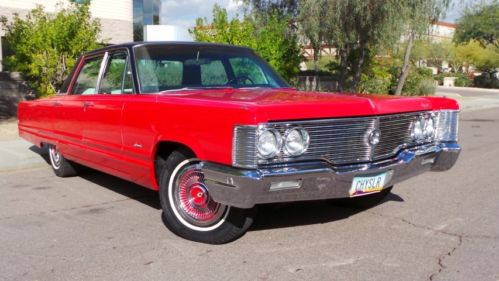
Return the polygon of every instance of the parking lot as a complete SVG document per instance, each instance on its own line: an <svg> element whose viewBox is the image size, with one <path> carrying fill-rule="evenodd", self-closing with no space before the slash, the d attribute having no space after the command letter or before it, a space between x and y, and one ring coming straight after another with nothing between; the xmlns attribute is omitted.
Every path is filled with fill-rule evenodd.
<svg viewBox="0 0 499 281"><path fill-rule="evenodd" d="M184 240L170 233L162 224L160 207L156 193L128 182L94 171L87 171L79 177L61 179L55 176L48 165L0 172L0 280L303 280L499 280L499 108L462 112L460 123L460 140L463 150L457 164L452 170L442 173L428 173L395 186L392 194L381 204L368 210L361 211L337 207L328 202L315 202L261 206L254 225L246 235L232 243L219 246L201 244Z"/></svg>

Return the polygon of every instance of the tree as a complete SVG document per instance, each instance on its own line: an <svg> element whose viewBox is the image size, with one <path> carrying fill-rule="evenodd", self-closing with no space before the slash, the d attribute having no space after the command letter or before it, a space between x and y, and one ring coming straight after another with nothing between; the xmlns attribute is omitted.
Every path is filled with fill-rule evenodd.
<svg viewBox="0 0 499 281"><path fill-rule="evenodd" d="M358 87L361 80L361 74L369 64L377 48L388 45L394 44L400 37L400 18L398 14L402 7L403 2L394 0L328 0L324 8L327 12L328 23L327 28L327 38L330 43L336 47L338 63L339 89L341 91L345 90L358 91Z"/></svg>
<svg viewBox="0 0 499 281"><path fill-rule="evenodd" d="M326 41L327 25L326 9L324 9L327 0L302 0L299 4L299 15L298 17L299 29L310 45L313 51L313 62L315 74L314 83L317 88L317 76L319 69L319 64L320 52L325 41Z"/></svg>
<svg viewBox="0 0 499 281"><path fill-rule="evenodd" d="M8 23L6 18L1 19L2 26L5 31L5 40L13 54L5 59L5 65L8 70L21 72L32 88L36 90L39 96L53 95L62 84L74 65L78 56L83 52L98 47L97 38L100 31L100 22L91 18L88 3L80 4L72 3L65 7L58 5L58 11L53 14L45 13L43 6L38 6L27 14L24 20L16 13L12 22Z"/></svg>
<svg viewBox="0 0 499 281"><path fill-rule="evenodd" d="M465 67L467 73L470 66L474 66L477 70L484 71L492 70L499 67L499 48L491 45L484 47L477 41L471 41L468 43L455 46L455 50L454 59L457 63Z"/></svg>
<svg viewBox="0 0 499 281"><path fill-rule="evenodd" d="M260 14L272 14L277 15L281 17L293 17L298 15L300 2L299 0L244 0L243 2L250 5L252 9L256 12Z"/></svg>
<svg viewBox="0 0 499 281"><path fill-rule="evenodd" d="M297 38L295 34L289 32L288 22L281 17L274 14L248 15L241 21L237 16L229 20L226 10L215 4L213 11L213 19L211 23L206 19L197 18L196 23L196 27L189 31L193 34L196 41L222 43L245 46L252 48L264 59L277 70L280 75L289 80L295 76L299 70L299 65L301 61L301 51L298 45Z"/></svg>
<svg viewBox="0 0 499 281"><path fill-rule="evenodd" d="M454 37L454 41L457 43L467 43L473 40L479 42L482 46L493 45L499 48L499 2L495 1L487 5L476 5L475 7L466 9L463 17L460 18L457 22L457 28Z"/></svg>
<svg viewBox="0 0 499 281"><path fill-rule="evenodd" d="M395 92L396 95L401 95L405 82L409 73L411 52L415 40L418 35L428 32L431 23L437 20L445 11L449 5L449 0L414 0L412 1L404 1L405 4L400 11L401 15L401 18L405 19L407 28L408 29L407 42L403 63L399 76L397 86Z"/></svg>

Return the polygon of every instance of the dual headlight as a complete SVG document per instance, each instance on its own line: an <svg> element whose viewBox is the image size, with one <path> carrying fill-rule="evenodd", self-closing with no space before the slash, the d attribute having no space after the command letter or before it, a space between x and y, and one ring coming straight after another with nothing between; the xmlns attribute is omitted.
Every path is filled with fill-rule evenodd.
<svg viewBox="0 0 499 281"><path fill-rule="evenodd" d="M258 131L257 147L258 155L261 159L267 159L282 155L289 157L301 156L308 148L310 141L309 135L305 129L297 127L287 129L283 135L278 130L270 128L263 128Z"/></svg>
<svg viewBox="0 0 499 281"><path fill-rule="evenodd" d="M418 142L418 143L435 141L446 142L453 142L457 141L458 133L458 122L459 112L455 110L444 110L440 111L435 111L426 113L420 116L412 123L411 130L411 137L413 142Z"/></svg>
<svg viewBox="0 0 499 281"><path fill-rule="evenodd" d="M437 130L437 117L434 113L429 113L418 117L412 124L411 136L413 141L418 142L429 141L433 141L435 138Z"/></svg>

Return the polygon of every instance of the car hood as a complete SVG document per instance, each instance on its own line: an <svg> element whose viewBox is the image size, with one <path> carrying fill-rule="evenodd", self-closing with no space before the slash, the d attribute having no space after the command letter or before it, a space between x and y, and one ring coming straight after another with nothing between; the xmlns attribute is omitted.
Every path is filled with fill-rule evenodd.
<svg viewBox="0 0 499 281"><path fill-rule="evenodd" d="M373 95L342 93L310 92L300 91L293 89L272 89L252 88L238 89L228 88L226 89L213 89L193 90L178 92L170 92L160 95L160 99L181 99L185 102L189 100L195 103L201 103L205 106L223 106L238 107L253 114L253 121L257 123L273 121L326 118L360 116L392 114L396 113L446 109L460 109L455 100L443 97L405 97L382 95Z"/></svg>

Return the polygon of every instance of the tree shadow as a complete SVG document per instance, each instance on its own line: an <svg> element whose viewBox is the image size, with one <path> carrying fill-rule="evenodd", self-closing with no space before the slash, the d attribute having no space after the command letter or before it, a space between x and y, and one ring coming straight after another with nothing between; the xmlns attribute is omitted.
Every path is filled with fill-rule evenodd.
<svg viewBox="0 0 499 281"><path fill-rule="evenodd" d="M25 82L20 78L5 72L0 72L0 120L5 120L17 116L17 110L19 102L25 99L25 96L31 92L29 88Z"/></svg>

